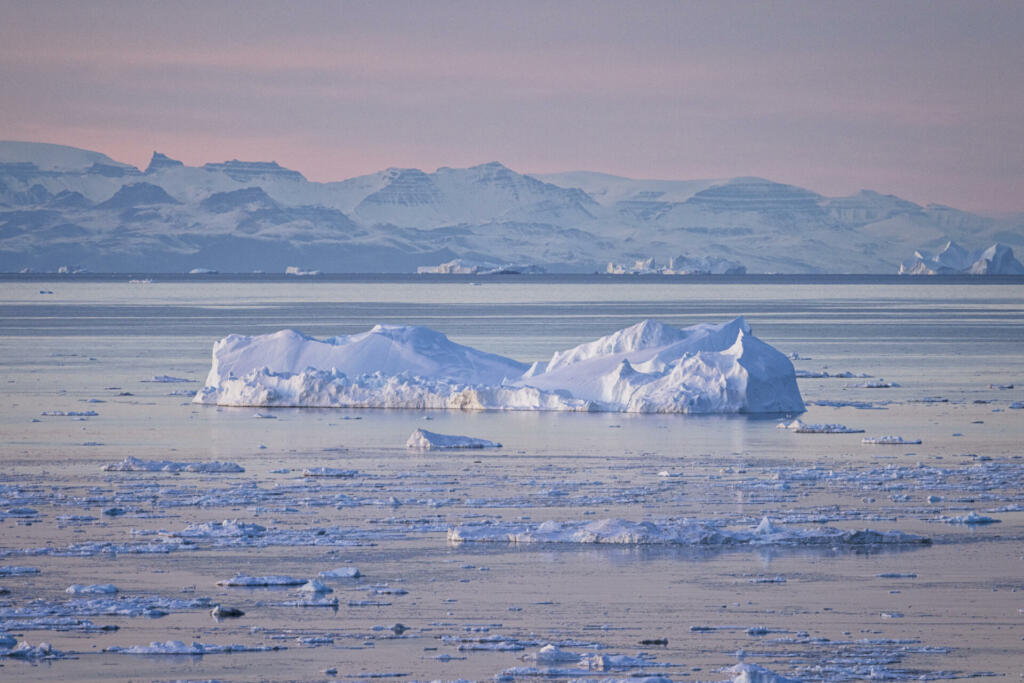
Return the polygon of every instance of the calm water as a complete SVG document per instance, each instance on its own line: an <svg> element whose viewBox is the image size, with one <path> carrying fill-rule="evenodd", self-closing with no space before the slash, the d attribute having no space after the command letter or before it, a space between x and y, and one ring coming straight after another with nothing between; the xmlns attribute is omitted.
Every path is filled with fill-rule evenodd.
<svg viewBox="0 0 1024 683"><path fill-rule="evenodd" d="M245 619L215 624L203 609L175 612L161 619L91 616L92 621L120 626L117 632L19 630L32 644L44 639L80 658L36 666L7 660L0 677L168 678L287 679L354 678L389 672L404 678L487 678L523 663L524 652L459 651L451 639L472 633L600 643L609 652L635 654L641 637L670 637L650 671L681 680L722 680L738 649L783 674L831 671L827 649L817 639L851 643L845 656L917 676L938 671L1020 673L1020 561L1024 532L1019 473L1024 413L1008 406L1024 399L1024 286L1018 283L929 283L883 280L611 281L605 278L255 280L163 281L149 284L93 279L8 279L0 284L0 321L2 509L30 505L40 517L0 519L1 564L38 566L38 576L0 578L12 610L38 597L59 603L68 584L115 581L126 594L180 596L182 588L244 606ZM777 420L742 417L459 413L424 414L418 411L276 410L274 420L253 419L253 410L192 406L187 394L202 385L213 342L229 333L260 334L288 327L316 336L349 335L381 322L427 325L462 343L529 362L650 317L679 326L727 320L743 314L761 339L790 354L799 370L862 373L900 385L889 389L854 388L859 379L801 379L809 422L837 422L867 430L865 435L796 435L774 428ZM935 546L901 553L686 551L679 549L452 547L444 542L445 528L472 520L690 517L733 525L755 523L764 513L786 522L903 530L933 537ZM233 517L288 529L342 526L365 546L225 547L159 555L17 555L28 549L89 541L123 543L144 533ZM274 606L273 591L232 591L214 585L234 572L305 575L347 563L359 565L366 585L338 587L340 610ZM102 648L198 638L207 643L284 644L286 651L194 658L94 654ZM102 474L98 466L128 457L190 461L230 460L246 467L244 476ZM409 456L403 446L411 430L420 427L502 441L499 453ZM409 589L386 606L346 608L347 602L382 581ZM355 468L362 474L353 482L306 483L297 473L314 465ZM920 447L863 447L859 438L884 434L924 439ZM992 513L1001 523L969 528L941 522L970 510ZM896 645L856 645L858 639L909 640L947 652L890 652ZM98 412L85 420L40 415L52 410ZM373 627L397 622L411 627L401 639ZM874 409L816 406L817 401L868 402ZM99 510L116 502L130 514L107 520ZM299 645L303 635L334 637L331 645ZM745 630L763 624L782 634L757 638ZM174 384L147 382L160 374L194 381ZM780 584L751 583L763 573L788 579ZM901 580L872 578L896 571L921 577ZM94 516L95 520L69 524L67 515Z"/></svg>

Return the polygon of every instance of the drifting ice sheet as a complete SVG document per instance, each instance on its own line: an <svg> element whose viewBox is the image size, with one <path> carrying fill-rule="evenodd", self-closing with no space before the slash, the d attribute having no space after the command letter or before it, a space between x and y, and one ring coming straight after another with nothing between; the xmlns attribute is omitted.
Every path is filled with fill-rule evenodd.
<svg viewBox="0 0 1024 683"><path fill-rule="evenodd" d="M473 409L699 413L761 413L802 412L804 408L791 362L780 352L753 336L742 317L721 325L702 324L682 329L647 320L594 341L554 354L548 362L529 365L453 343L442 334L423 327L377 325L368 332L320 341L290 330L254 337L231 335L214 344L212 365L205 384L193 402L235 406L357 407L436 409Z"/></svg>
<svg viewBox="0 0 1024 683"><path fill-rule="evenodd" d="M611 544L634 545L659 544L712 546L733 545L820 545L927 544L931 541L924 537L896 531L876 531L868 529L855 531L824 527L808 529L777 527L768 518L764 518L754 530L730 530L721 528L700 520L673 520L662 522L634 522L618 519L607 519L590 522L570 521L548 521L541 524L465 524L448 530L447 537L450 542L481 542Z"/></svg>

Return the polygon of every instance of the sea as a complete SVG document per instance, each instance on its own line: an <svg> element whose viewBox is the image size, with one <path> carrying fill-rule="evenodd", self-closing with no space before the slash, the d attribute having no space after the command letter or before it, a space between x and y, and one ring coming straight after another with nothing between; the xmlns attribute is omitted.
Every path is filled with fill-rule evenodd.
<svg viewBox="0 0 1024 683"><path fill-rule="evenodd" d="M765 668L763 680L935 680L1024 675L1024 278L829 276L666 277L628 276L447 276L0 275L0 680L533 680L628 679L726 682ZM678 326L725 322L743 315L755 335L791 357L808 411L799 415L684 415L328 409L225 408L191 403L210 369L212 345L227 334L258 335L289 328L319 338L362 332L379 323L425 325L462 344L530 363L648 318ZM460 452L410 452L405 441L418 428L498 441L502 448ZM807 424L844 425L854 433L800 433L778 427L798 418ZM243 587L220 585L235 576L292 578L294 585ZM528 532L542 526L567 531L563 542L532 542ZM165 462L163 471L118 471L129 458ZM459 542L459 529L493 530L487 542ZM667 532L703 529L698 541L664 542ZM320 571L357 567L359 578L318 578ZM216 604L245 612L235 619L210 616ZM305 476L316 468L333 468L337 477ZM235 472L186 465L237 464ZM612 528L633 530L613 538L593 531ZM909 443L863 443L887 435Z"/></svg>

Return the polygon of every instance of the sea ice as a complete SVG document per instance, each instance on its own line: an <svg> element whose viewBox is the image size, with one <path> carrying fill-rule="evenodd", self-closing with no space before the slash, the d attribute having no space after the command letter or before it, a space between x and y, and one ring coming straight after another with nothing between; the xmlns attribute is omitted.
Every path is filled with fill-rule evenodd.
<svg viewBox="0 0 1024 683"><path fill-rule="evenodd" d="M91 410L83 411L48 410L40 413L43 416L72 417L94 417L99 415L99 413Z"/></svg>
<svg viewBox="0 0 1024 683"><path fill-rule="evenodd" d="M866 438L862 439L862 444L889 445L917 445L923 442L919 439L905 439L900 436L890 435L886 435L875 438Z"/></svg>
<svg viewBox="0 0 1024 683"><path fill-rule="evenodd" d="M348 470L326 467L314 467L303 470L303 477L344 478L352 478L358 473L357 470Z"/></svg>
<svg viewBox="0 0 1024 683"><path fill-rule="evenodd" d="M6 565L4 566L0 566L0 577L13 576L20 576L37 574L41 573L39 569L34 567Z"/></svg>
<svg viewBox="0 0 1024 683"><path fill-rule="evenodd" d="M573 544L613 544L634 545L657 544L707 546L752 545L819 545L926 544L931 541L924 537L896 531L876 531L868 529L856 531L824 527L806 529L777 527L766 516L754 530L728 530L700 520L671 520L660 522L634 522L618 519L607 519L590 522L580 521L548 521L540 524L490 523L463 524L449 529L446 536L450 542L566 543Z"/></svg>
<svg viewBox="0 0 1024 683"><path fill-rule="evenodd" d="M1001 520L992 517L981 515L972 510L966 515L962 516L944 517L943 521L952 524L977 525L986 525L1000 522Z"/></svg>
<svg viewBox="0 0 1024 683"><path fill-rule="evenodd" d="M421 429L416 429L407 441L407 448L423 450L458 449L500 448L502 444L483 439L465 436L439 434Z"/></svg>
<svg viewBox="0 0 1024 683"><path fill-rule="evenodd" d="M102 466L102 471L114 471L179 472L202 473L238 473L245 472L244 468L235 463L215 461L209 462L182 462L151 460L143 460L130 456L118 463L113 463Z"/></svg>
<svg viewBox="0 0 1024 683"><path fill-rule="evenodd" d="M367 333L317 340L290 330L254 337L231 335L214 344L212 365L205 384L193 400L197 403L240 406L363 407L701 413L756 413L801 412L804 408L791 362L780 352L753 336L745 320L739 318L721 325L702 324L682 329L647 320L591 342L554 354L548 362L529 365L453 343L443 335L427 328L377 325Z"/></svg>
<svg viewBox="0 0 1024 683"><path fill-rule="evenodd" d="M91 585L73 584L66 589L66 593L74 595L91 595L114 594L119 592L117 587L112 584L95 584Z"/></svg>
<svg viewBox="0 0 1024 683"><path fill-rule="evenodd" d="M235 644L223 645L206 644L195 642L187 645L181 641L168 640L163 642L155 641L146 646L118 647L105 648L104 652L120 654L155 655L196 655L219 654L242 652L259 652L286 649L282 646L247 646Z"/></svg>
<svg viewBox="0 0 1024 683"><path fill-rule="evenodd" d="M355 578L362 576L362 575L356 567L340 567L332 570L328 570L319 572L318 577L324 579Z"/></svg>
<svg viewBox="0 0 1024 683"><path fill-rule="evenodd" d="M263 587L286 586L299 586L309 583L307 579L293 577L280 575L258 576L250 576L239 574L229 579L218 581L216 585L228 587Z"/></svg>
<svg viewBox="0 0 1024 683"><path fill-rule="evenodd" d="M812 433L817 434L840 433L862 433L866 430L851 428L841 424L807 424L798 419L788 423L778 423L777 428L790 430L796 433Z"/></svg>
<svg viewBox="0 0 1024 683"><path fill-rule="evenodd" d="M801 683L799 679L792 679L784 677L770 670L754 664L746 662L741 662L727 670L734 675L730 683Z"/></svg>

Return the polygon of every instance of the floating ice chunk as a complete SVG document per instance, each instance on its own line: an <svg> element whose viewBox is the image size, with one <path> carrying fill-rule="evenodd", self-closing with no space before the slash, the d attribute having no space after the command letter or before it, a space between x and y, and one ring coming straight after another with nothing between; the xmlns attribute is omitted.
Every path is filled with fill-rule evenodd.
<svg viewBox="0 0 1024 683"><path fill-rule="evenodd" d="M19 659L33 660L40 659L59 659L64 657L64 653L54 649L50 643L42 642L36 646L32 646L27 641L23 641L12 649L4 649L0 648L0 657L9 657Z"/></svg>
<svg viewBox="0 0 1024 683"><path fill-rule="evenodd" d="M217 522L194 523L187 526L181 531L172 535L177 537L193 539L225 538L259 536L265 534L266 528L259 524L244 522L234 519Z"/></svg>
<svg viewBox="0 0 1024 683"><path fill-rule="evenodd" d="M330 570L322 571L318 573L319 578L326 579L357 578L363 576L357 567L340 567Z"/></svg>
<svg viewBox="0 0 1024 683"><path fill-rule="evenodd" d="M800 679L792 679L784 677L770 670L754 664L746 662L740 662L728 670L733 676L730 683L800 683Z"/></svg>
<svg viewBox="0 0 1024 683"><path fill-rule="evenodd" d="M804 409L791 362L781 353L754 337L742 317L721 325L700 325L679 329L648 320L589 343L554 354L547 364L530 369L523 363L455 344L439 333L422 327L378 326L365 333L320 341L289 330L257 337L229 336L214 344L212 366L205 385L193 400L198 403L244 406L365 407L702 413L752 413L799 412Z"/></svg>
<svg viewBox="0 0 1024 683"><path fill-rule="evenodd" d="M943 521L950 524L979 525L984 525L996 523L1000 523L1001 520L987 516L981 515L972 510L967 515L963 516L944 517Z"/></svg>
<svg viewBox="0 0 1024 683"><path fill-rule="evenodd" d="M216 585L228 587L263 587L286 586L298 586L306 584L309 580L283 575L253 576L239 574L229 579L218 581Z"/></svg>
<svg viewBox="0 0 1024 683"><path fill-rule="evenodd" d="M500 448L502 444L482 439L465 436L439 434L417 428L407 440L407 448L424 450L457 449Z"/></svg>
<svg viewBox="0 0 1024 683"><path fill-rule="evenodd" d="M231 618L237 618L244 616L245 612L240 609L232 607L227 607L219 604L211 610L211 615L214 619Z"/></svg>
<svg viewBox="0 0 1024 683"><path fill-rule="evenodd" d="M851 428L841 424L807 424L797 419L789 423L778 423L777 428L790 430L796 433L811 433L816 434L839 433L862 433L866 430Z"/></svg>
<svg viewBox="0 0 1024 683"><path fill-rule="evenodd" d="M1017 402L1010 403L1008 407L1011 409L1024 409L1024 401L1019 401Z"/></svg>
<svg viewBox="0 0 1024 683"><path fill-rule="evenodd" d="M917 574L915 573L888 572L876 574L876 577L881 578L917 578Z"/></svg>
<svg viewBox="0 0 1024 683"><path fill-rule="evenodd" d="M536 662L542 664L552 664L568 662L579 662L581 654L563 650L554 644L548 644L541 648L538 652L524 655L523 659Z"/></svg>
<svg viewBox="0 0 1024 683"><path fill-rule="evenodd" d="M313 595L320 595L333 592L333 589L327 586L318 580L316 579L311 579L302 585L298 590L301 592Z"/></svg>
<svg viewBox="0 0 1024 683"><path fill-rule="evenodd" d="M243 652L259 652L286 649L282 646L247 646L235 644L223 645L206 644L195 642L187 645L181 641L168 640L163 642L155 641L146 646L118 647L105 648L104 652L119 654L148 655L197 655L220 654Z"/></svg>
<svg viewBox="0 0 1024 683"><path fill-rule="evenodd" d="M119 592L118 588L112 584L95 584L91 585L73 584L66 589L66 593L74 595L87 595L110 594L115 594Z"/></svg>
<svg viewBox="0 0 1024 683"><path fill-rule="evenodd" d="M238 473L245 472L244 468L235 463L215 461L209 462L181 462L154 460L143 460L130 456L118 463L113 463L102 466L102 471L125 471L169 472L212 473Z"/></svg>
<svg viewBox="0 0 1024 683"><path fill-rule="evenodd" d="M19 576L39 574L40 570L36 567L20 566L6 565L4 566L0 566L0 577L13 576Z"/></svg>
<svg viewBox="0 0 1024 683"><path fill-rule="evenodd" d="M919 439L904 439L903 437L894 435L887 435L879 437L862 439L862 444L887 445L917 445L923 442Z"/></svg>
<svg viewBox="0 0 1024 683"><path fill-rule="evenodd" d="M314 467L303 470L303 477L344 478L350 478L355 476L359 472L356 470L346 470L327 467Z"/></svg>
<svg viewBox="0 0 1024 683"><path fill-rule="evenodd" d="M185 378L181 378L167 375L159 375L153 377L150 379L140 380L141 382L150 383L190 383L196 381L194 380Z"/></svg>
<svg viewBox="0 0 1024 683"><path fill-rule="evenodd" d="M41 416L72 417L94 417L99 415L99 413L93 410L79 411L50 410L41 412Z"/></svg>
<svg viewBox="0 0 1024 683"><path fill-rule="evenodd" d="M719 527L710 522L697 520L670 520L662 522L632 522L619 519L607 519L590 522L574 521L548 521L538 525L530 523L481 523L463 524L449 529L447 533L448 542L489 542L641 545L656 544L706 546L755 545L823 545L930 544L928 538L896 531L850 530L822 527L807 529L778 527L765 517L754 530L730 530Z"/></svg>

